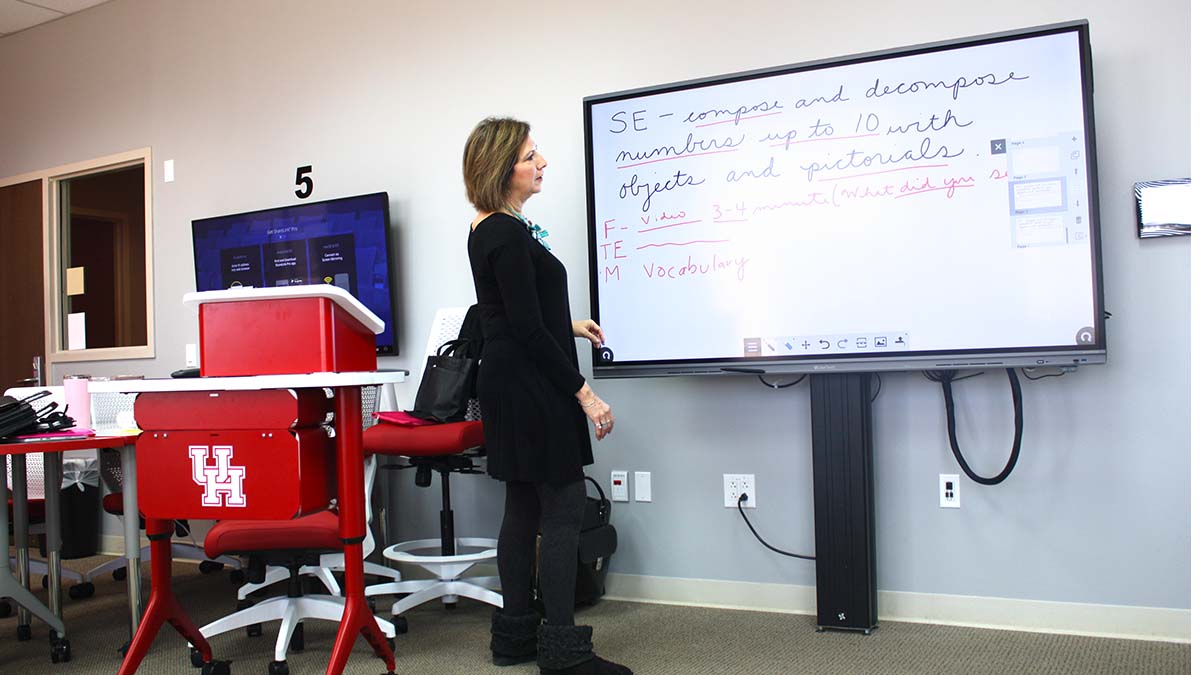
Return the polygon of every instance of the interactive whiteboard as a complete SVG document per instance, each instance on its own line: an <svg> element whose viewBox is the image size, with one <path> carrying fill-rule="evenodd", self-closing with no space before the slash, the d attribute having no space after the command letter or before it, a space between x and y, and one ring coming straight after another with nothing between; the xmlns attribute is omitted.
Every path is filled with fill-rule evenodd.
<svg viewBox="0 0 1200 675"><path fill-rule="evenodd" d="M744 368L775 372L828 370L861 371L1102 363L1105 356L1088 23L1083 21L590 97L584 103L592 311L608 340L592 361L600 377L708 373Z"/></svg>

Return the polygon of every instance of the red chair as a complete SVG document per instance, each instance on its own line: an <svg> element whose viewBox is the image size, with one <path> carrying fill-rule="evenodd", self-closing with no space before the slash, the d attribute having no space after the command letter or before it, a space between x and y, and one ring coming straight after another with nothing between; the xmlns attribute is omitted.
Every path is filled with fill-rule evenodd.
<svg viewBox="0 0 1200 675"><path fill-rule="evenodd" d="M253 583L262 583L268 565L286 567L289 573L287 595L275 597L248 606L246 601L239 602L239 611L204 626L199 632L206 638L243 627L253 630L264 621L281 621L274 652L275 659L269 666L269 675L288 675L287 652L304 650L303 621L314 618L339 623L345 610L345 599L337 595L304 595L301 572L302 567L319 565L321 555L343 551L337 514L332 511L323 511L296 519L275 521L218 521L205 538L205 551L211 557L226 555L244 555L250 558L248 580ZM387 638L394 638L395 630L392 624L376 617L376 622ZM198 650L192 649L192 665L204 665ZM373 460L368 468L368 487L374 470Z"/></svg>
<svg viewBox="0 0 1200 675"><path fill-rule="evenodd" d="M421 487L431 486L433 471L441 477L442 498L440 538L402 542L385 548L381 554L389 560L421 567L432 573L436 578L409 580L367 586L366 595L409 594L392 605L392 615L397 632L406 633L407 622L402 613L430 600L441 598L446 607L453 607L461 595L499 607L503 606L498 577L464 577L465 573L476 564L495 561L497 541L491 538L460 538L455 535L450 488L450 473L481 473L475 460L483 457L483 425L476 419L463 422L411 427L382 423L363 431L364 452L406 458L408 467L416 468L416 484ZM427 346L427 353L435 353L438 346L457 336L467 308L450 308L438 310ZM469 410L468 418L478 416Z"/></svg>
<svg viewBox="0 0 1200 675"><path fill-rule="evenodd" d="M132 413L136 395L127 394L103 393L91 396L91 415L93 427L100 432L125 432L137 425ZM191 536L190 525L185 521L175 522L175 533L177 537L186 537L192 541L171 541L172 560L197 562L199 571L204 574L218 572L228 565L233 571L230 578L233 583L241 583L242 576L240 560L227 556L214 560L206 558L203 550ZM100 478L108 492L101 500L101 507L108 514L124 519L123 486L123 476L119 452L111 450L100 452ZM83 575L80 593L91 595L94 591L93 580L109 572L118 581L125 580L127 560L118 556L89 570ZM149 561L150 546L142 546L140 552L140 558L144 563ZM139 528L144 530L145 524L139 516Z"/></svg>

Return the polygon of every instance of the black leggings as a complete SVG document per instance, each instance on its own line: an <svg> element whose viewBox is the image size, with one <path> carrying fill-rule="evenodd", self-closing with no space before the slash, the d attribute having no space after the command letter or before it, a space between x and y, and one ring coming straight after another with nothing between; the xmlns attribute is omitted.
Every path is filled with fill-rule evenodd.
<svg viewBox="0 0 1200 675"><path fill-rule="evenodd" d="M506 615L529 612L532 592L532 578L539 525L542 535L538 563L542 599L544 604L547 623L555 625L573 625L579 537L585 502L585 486L582 480L560 485L537 483L507 482L505 511L498 542L498 566Z"/></svg>

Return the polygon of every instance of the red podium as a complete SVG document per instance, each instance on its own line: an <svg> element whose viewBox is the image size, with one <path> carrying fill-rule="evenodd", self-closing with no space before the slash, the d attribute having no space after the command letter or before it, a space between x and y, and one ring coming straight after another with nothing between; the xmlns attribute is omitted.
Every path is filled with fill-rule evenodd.
<svg viewBox="0 0 1200 675"><path fill-rule="evenodd" d="M171 625L197 649L203 661L202 675L228 673L228 664L213 660L211 648L171 591L171 539L174 518L283 520L328 508L336 496L345 558L345 608L326 674L342 673L358 634L362 634L392 673L395 659L367 604L364 593L362 541L367 533L363 473L361 386L403 381L406 372L375 372L374 335L382 331L383 323L348 293L333 286L305 286L274 289L242 289L189 294L184 303L198 305L201 324L201 378L129 381L120 385L124 392L138 392L134 413L143 432L137 443L138 502L151 544L151 591L146 611L118 673L134 674L164 622ZM333 413L333 438L322 424Z"/></svg>

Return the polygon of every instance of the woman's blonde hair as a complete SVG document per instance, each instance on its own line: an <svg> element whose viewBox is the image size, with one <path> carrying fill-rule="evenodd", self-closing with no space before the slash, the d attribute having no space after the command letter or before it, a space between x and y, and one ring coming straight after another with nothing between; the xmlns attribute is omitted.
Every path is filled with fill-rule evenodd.
<svg viewBox="0 0 1200 675"><path fill-rule="evenodd" d="M521 150L529 135L530 127L528 123L510 118L486 118L477 124L467 139L463 154L463 177L468 200L481 212L496 212L508 208L508 186Z"/></svg>

